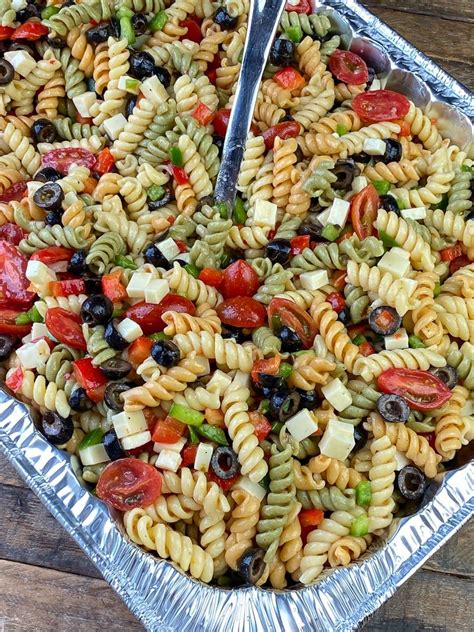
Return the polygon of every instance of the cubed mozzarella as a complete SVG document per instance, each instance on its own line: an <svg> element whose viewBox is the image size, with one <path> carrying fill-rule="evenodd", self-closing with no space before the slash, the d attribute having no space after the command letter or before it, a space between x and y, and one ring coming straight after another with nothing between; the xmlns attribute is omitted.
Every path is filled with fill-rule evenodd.
<svg viewBox="0 0 474 632"><path fill-rule="evenodd" d="M145 80L141 85L140 89L144 96L157 105L160 105L164 103L168 100L169 96L165 88L156 75L153 75Z"/></svg>
<svg viewBox="0 0 474 632"><path fill-rule="evenodd" d="M163 279L153 279L145 288L145 302L150 303L157 304L161 302L164 297L168 294L170 289L167 281Z"/></svg>
<svg viewBox="0 0 474 632"><path fill-rule="evenodd" d="M128 436L146 431L148 428L147 422L142 411L129 412L123 411L112 416L111 420L118 438L121 439Z"/></svg>
<svg viewBox="0 0 474 632"><path fill-rule="evenodd" d="M139 324L129 318L126 318L117 325L116 330L127 342L131 343L138 338L143 335L143 331Z"/></svg>
<svg viewBox="0 0 474 632"><path fill-rule="evenodd" d="M83 449L79 450L79 455L83 465L86 466L90 466L108 462L111 460L106 451L103 444L102 443L93 445Z"/></svg>
<svg viewBox="0 0 474 632"><path fill-rule="evenodd" d="M46 340L42 339L35 342L27 343L15 351L22 367L26 369L36 369L45 365L51 353L50 348Z"/></svg>
<svg viewBox="0 0 474 632"><path fill-rule="evenodd" d="M409 253L401 248L395 247L385 253L379 261L377 266L382 273L390 273L395 278L399 279L407 276L410 270L410 266Z"/></svg>
<svg viewBox="0 0 474 632"><path fill-rule="evenodd" d="M318 289L328 284L329 282L328 274L327 270L314 270L316 271L306 272L300 275L300 279L301 287L306 290L313 291Z"/></svg>
<svg viewBox="0 0 474 632"><path fill-rule="evenodd" d="M179 453L182 449L186 443L186 438L181 438L176 442L171 444L169 443L154 442L153 449L154 452L159 453L166 449L174 451Z"/></svg>
<svg viewBox="0 0 474 632"><path fill-rule="evenodd" d="M297 441L301 441L313 434L318 430L318 423L308 409L302 409L295 415L286 421L286 427L288 431Z"/></svg>
<svg viewBox="0 0 474 632"><path fill-rule="evenodd" d="M404 219L421 220L426 218L426 207L415 207L411 208L403 209L399 212Z"/></svg>
<svg viewBox="0 0 474 632"><path fill-rule="evenodd" d="M350 202L337 197L329 208L329 214L327 222L329 224L339 226L343 228L345 225L348 217L350 206Z"/></svg>
<svg viewBox="0 0 474 632"><path fill-rule="evenodd" d="M120 89L133 94L138 94L140 87L140 81L127 75L124 75L119 78L118 87Z"/></svg>
<svg viewBox="0 0 474 632"><path fill-rule="evenodd" d="M49 269L43 262L37 260L33 260L29 259L26 270L26 278L33 283L40 285L46 284L56 280L56 276L55 272Z"/></svg>
<svg viewBox="0 0 474 632"><path fill-rule="evenodd" d="M72 98L72 100L78 112L82 117L87 118L91 117L90 110L91 106L97 101L97 97L95 92L90 91L86 92Z"/></svg>
<svg viewBox="0 0 474 632"><path fill-rule="evenodd" d="M50 334L45 324L43 323L33 323L33 325L31 331L31 340L37 340L37 339L50 336Z"/></svg>
<svg viewBox="0 0 474 632"><path fill-rule="evenodd" d="M320 213L317 215L317 219L322 226L326 226L329 222L328 220L330 212L330 207L324 211Z"/></svg>
<svg viewBox="0 0 474 632"><path fill-rule="evenodd" d="M36 68L36 62L32 56L27 52L23 50L18 50L14 51L8 51L4 53L4 59L9 62L17 73L23 77L26 77L32 70Z"/></svg>
<svg viewBox="0 0 474 632"><path fill-rule="evenodd" d="M11 8L16 12L18 12L26 8L27 4L27 0L12 0L11 3Z"/></svg>
<svg viewBox="0 0 474 632"><path fill-rule="evenodd" d="M384 155L386 149L386 145L385 141L381 139L376 139L368 138L364 140L363 147L363 151L369 155L374 156L380 155Z"/></svg>
<svg viewBox="0 0 474 632"><path fill-rule="evenodd" d="M190 252L180 252L175 258L175 259L179 259L180 262L185 262L183 263L188 264L192 263L191 254Z"/></svg>
<svg viewBox="0 0 474 632"><path fill-rule="evenodd" d="M217 369L210 380L206 385L206 389L211 393L217 394L220 398L223 395L230 385L233 379L226 373L218 369Z"/></svg>
<svg viewBox="0 0 474 632"><path fill-rule="evenodd" d="M154 277L152 273L141 273L135 272L132 276L127 286L127 293L130 298L139 298L143 299L145 295L145 290L148 285L152 282Z"/></svg>
<svg viewBox="0 0 474 632"><path fill-rule="evenodd" d="M151 432L147 430L145 431L128 436L121 439L121 444L124 450L131 450L137 448L146 444L151 441Z"/></svg>
<svg viewBox="0 0 474 632"><path fill-rule="evenodd" d="M276 224L277 218L277 213L278 209L276 204L273 203L266 200L257 199L255 206L253 217L253 224L256 226L269 227L274 228Z"/></svg>
<svg viewBox="0 0 474 632"><path fill-rule="evenodd" d="M368 181L366 177L364 176L356 176L353 181L352 184L352 188L354 192L358 193L367 186L368 186Z"/></svg>
<svg viewBox="0 0 474 632"><path fill-rule="evenodd" d="M155 243L156 246L167 260L170 261L176 257L180 254L180 250L173 238L168 238L160 242Z"/></svg>
<svg viewBox="0 0 474 632"><path fill-rule="evenodd" d="M409 348L409 338L405 328L401 328L392 335L386 335L384 338L385 348L386 350L405 349Z"/></svg>
<svg viewBox="0 0 474 632"><path fill-rule="evenodd" d="M234 484L233 489L240 489L257 498L261 502L264 498L266 494L266 491L264 487L253 481L246 476L243 476Z"/></svg>
<svg viewBox="0 0 474 632"><path fill-rule="evenodd" d="M340 421L336 419L330 419L327 425L324 433L319 443L319 448L322 455L342 461L346 459L355 445L354 430L352 425Z"/></svg>
<svg viewBox="0 0 474 632"><path fill-rule="evenodd" d="M213 452L213 446L205 443L200 443L197 450L194 463L194 469L203 472L208 472Z"/></svg>
<svg viewBox="0 0 474 632"><path fill-rule="evenodd" d="M395 453L396 471L398 471L402 469L406 466L412 464L412 463L403 453L398 450L397 449Z"/></svg>
<svg viewBox="0 0 474 632"><path fill-rule="evenodd" d="M111 140L116 140L120 134L125 128L127 120L123 114L119 113L105 120L103 124L104 129L107 134Z"/></svg>
<svg viewBox="0 0 474 632"><path fill-rule="evenodd" d="M352 398L349 390L345 386L339 378L335 378L321 388L321 391L326 400L332 405L335 410L341 411L352 404Z"/></svg>
<svg viewBox="0 0 474 632"><path fill-rule="evenodd" d="M170 450L165 449L159 453L158 457L155 463L156 467L161 469L170 471L175 472L177 471L182 461L182 458L180 453Z"/></svg>

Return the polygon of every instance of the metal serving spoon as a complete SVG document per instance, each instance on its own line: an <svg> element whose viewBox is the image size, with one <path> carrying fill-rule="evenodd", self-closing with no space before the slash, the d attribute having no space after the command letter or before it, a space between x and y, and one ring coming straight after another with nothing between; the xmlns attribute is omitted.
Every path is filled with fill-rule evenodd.
<svg viewBox="0 0 474 632"><path fill-rule="evenodd" d="M287 0L252 0L250 10L247 34L243 55L241 70L223 149L222 161L216 183L214 197L216 201L226 203L232 207L236 194L236 185L256 101L260 82L280 18Z"/></svg>

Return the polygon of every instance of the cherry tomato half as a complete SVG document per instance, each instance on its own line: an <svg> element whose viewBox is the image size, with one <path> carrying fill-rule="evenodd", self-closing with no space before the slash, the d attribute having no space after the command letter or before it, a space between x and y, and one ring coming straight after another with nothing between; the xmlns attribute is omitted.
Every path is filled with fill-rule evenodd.
<svg viewBox="0 0 474 632"><path fill-rule="evenodd" d="M222 138L224 138L226 134L231 112L230 108L224 108L217 111L214 116L213 121L213 125L215 133ZM260 132L257 126L252 122L251 127L252 133L257 136Z"/></svg>
<svg viewBox="0 0 474 632"><path fill-rule="evenodd" d="M0 41L11 39L11 37L15 30L14 28L6 26L0 26Z"/></svg>
<svg viewBox="0 0 474 632"><path fill-rule="evenodd" d="M449 271L451 275L455 273L456 271L465 266L470 264L471 262L468 256L464 254L452 260L449 265Z"/></svg>
<svg viewBox="0 0 474 632"><path fill-rule="evenodd" d="M148 506L156 501L161 494L162 482L162 476L155 467L134 458L125 458L114 461L106 466L99 478L96 489L97 496L118 510L125 511L135 508Z"/></svg>
<svg viewBox="0 0 474 632"><path fill-rule="evenodd" d="M161 332L166 325L161 318L164 312L171 310L181 313L186 313L194 316L196 310L194 304L187 298L172 294L167 294L159 304L152 304L144 302L137 303L126 310L125 316L133 320L139 324L145 335L149 335L153 333Z"/></svg>
<svg viewBox="0 0 474 632"><path fill-rule="evenodd" d="M128 347L127 354L127 360L135 367L136 367L147 359L151 354L151 348L153 345L153 340L144 336L142 336L137 339Z"/></svg>
<svg viewBox="0 0 474 632"><path fill-rule="evenodd" d="M240 296L252 296L258 289L260 284L257 273L246 261L240 259L229 265L225 270L221 290L224 297L229 298Z"/></svg>
<svg viewBox="0 0 474 632"><path fill-rule="evenodd" d="M154 428L152 435L152 441L160 443L175 444L187 431L186 425L169 416L164 419L158 420Z"/></svg>
<svg viewBox="0 0 474 632"><path fill-rule="evenodd" d="M224 278L224 271L212 268L203 268L200 272L198 278L202 281L207 285L214 287L218 289L220 288L223 282Z"/></svg>
<svg viewBox="0 0 474 632"><path fill-rule="evenodd" d="M441 380L427 371L411 369L397 368L399 369L389 369L383 372L377 379L377 384L382 392L401 396L406 400L410 407L416 410L425 411L435 409L446 403L451 398L452 393Z"/></svg>
<svg viewBox="0 0 474 632"><path fill-rule="evenodd" d="M343 50L336 50L330 57L328 63L331 73L340 81L353 85L359 85L367 82L369 77L367 65L363 59L358 55L352 52Z"/></svg>
<svg viewBox="0 0 474 632"><path fill-rule="evenodd" d="M362 119L372 122L392 121L396 119L403 118L408 113L410 105L408 99L403 95L390 90L375 90L373 91L363 92L355 97L352 102L352 108Z"/></svg>
<svg viewBox="0 0 474 632"><path fill-rule="evenodd" d="M344 298L341 293L337 292L333 292L328 294L325 301L329 302L332 308L336 313L340 313L346 306L346 302Z"/></svg>
<svg viewBox="0 0 474 632"><path fill-rule="evenodd" d="M52 167L63 174L67 174L69 169L72 164L75 164L86 167L90 169L94 168L96 163L96 157L89 151L85 149L68 147L68 148L53 149L45 153L41 159L43 167Z"/></svg>
<svg viewBox="0 0 474 632"><path fill-rule="evenodd" d="M293 330L297 334L305 348L310 348L314 340L317 330L316 326L311 316L307 313L295 303L287 299L279 298L273 298L268 307L268 318L270 325L273 330L278 331L281 326L286 326Z"/></svg>
<svg viewBox="0 0 474 632"><path fill-rule="evenodd" d="M17 182L7 189L4 192L0 197L0 202L7 203L13 201L19 201L26 195L27 191L27 186L26 182Z"/></svg>
<svg viewBox="0 0 474 632"><path fill-rule="evenodd" d="M187 29L187 33L180 38L181 40L186 39L199 44L203 38L199 22L196 18L192 16L188 16L185 20L179 22L179 26Z"/></svg>
<svg viewBox="0 0 474 632"><path fill-rule="evenodd" d="M85 283L83 279L67 279L69 280L56 281L51 284L51 292L53 296L58 297L64 297L72 295L76 295L81 294L85 292Z"/></svg>
<svg viewBox="0 0 474 632"><path fill-rule="evenodd" d="M40 22L29 21L17 27L11 36L11 40L24 39L31 41L35 41L48 34L48 28Z"/></svg>
<svg viewBox="0 0 474 632"><path fill-rule="evenodd" d="M32 322L24 325L19 325L15 324L16 318L23 312L12 309L6 308L0 308L0 334L9 334L21 336L24 336L29 333L32 327Z"/></svg>
<svg viewBox="0 0 474 632"><path fill-rule="evenodd" d="M18 245L23 238L25 238L27 233L20 227L16 224L12 223L6 223L0 227L0 240L4 240L13 245Z"/></svg>
<svg viewBox="0 0 474 632"><path fill-rule="evenodd" d="M300 125L295 121L284 121L273 126L262 133L267 151L273 149L274 144L276 137L280 137L283 140L290 138L294 138L298 136L300 132Z"/></svg>
<svg viewBox="0 0 474 632"><path fill-rule="evenodd" d="M238 296L226 300L217 306L216 310L219 317L224 324L234 327L243 328L255 328L264 325L266 313L263 305L251 297L247 296Z"/></svg>
<svg viewBox="0 0 474 632"><path fill-rule="evenodd" d="M50 333L60 342L68 345L74 348L86 351L87 345L82 330L80 317L74 313L59 307L55 307L47 310L45 317L45 324Z"/></svg>
<svg viewBox="0 0 474 632"><path fill-rule="evenodd" d="M377 233L372 223L375 221L380 203L380 200L377 191L373 185L369 184L351 199L350 206L351 221L356 234L361 240Z"/></svg>
<svg viewBox="0 0 474 632"><path fill-rule="evenodd" d="M22 253L19 252L16 247L3 239L0 243L0 304L10 307L30 305L36 295L28 289L30 282L26 277L27 260Z"/></svg>

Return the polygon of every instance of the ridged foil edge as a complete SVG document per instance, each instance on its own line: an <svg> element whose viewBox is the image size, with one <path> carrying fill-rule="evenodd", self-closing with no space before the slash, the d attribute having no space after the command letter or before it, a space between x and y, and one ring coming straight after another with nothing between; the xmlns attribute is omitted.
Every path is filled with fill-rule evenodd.
<svg viewBox="0 0 474 632"><path fill-rule="evenodd" d="M6 456L48 509L81 547L132 611L149 631L172 632L251 632L311 631L344 632L354 629L380 606L437 550L474 514L474 462L447 474L434 498L415 515L402 520L390 541L358 563L325 574L323 579L313 586L285 591L266 591L253 587L229 590L206 586L187 577L170 563L158 559L128 541L114 517L105 506L79 484L67 456L50 445L35 429L26 407L0 389L0 451ZM446 104L456 123L452 107L462 111L467 117L474 118L474 97L459 83L354 0L328 0L316 3L318 8L334 9L343 16L357 36L368 37L386 51L392 60L391 67L415 72L429 89L428 96Z"/></svg>

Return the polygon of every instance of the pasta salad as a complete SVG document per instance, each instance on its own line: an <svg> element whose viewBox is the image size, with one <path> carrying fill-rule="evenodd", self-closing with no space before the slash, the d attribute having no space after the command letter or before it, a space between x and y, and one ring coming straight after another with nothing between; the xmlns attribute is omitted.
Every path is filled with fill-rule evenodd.
<svg viewBox="0 0 474 632"><path fill-rule="evenodd" d="M347 565L362 556L375 538L386 536L396 517L416 510L430 479L436 479L474 435L474 223L472 219L473 164L464 151L441 136L437 124L403 94L390 90L360 56L343 48L336 27L325 13L312 14L308 0L287 3L262 79L232 208L212 196L239 74L247 27L249 0L97 0L35 2L0 0L0 355L4 383L17 398L31 405L37 427L49 442L70 453L77 475L97 496L122 513L126 533L133 542L173 562L196 579L226 587L248 583L276 588L313 583L325 569Z"/></svg>

